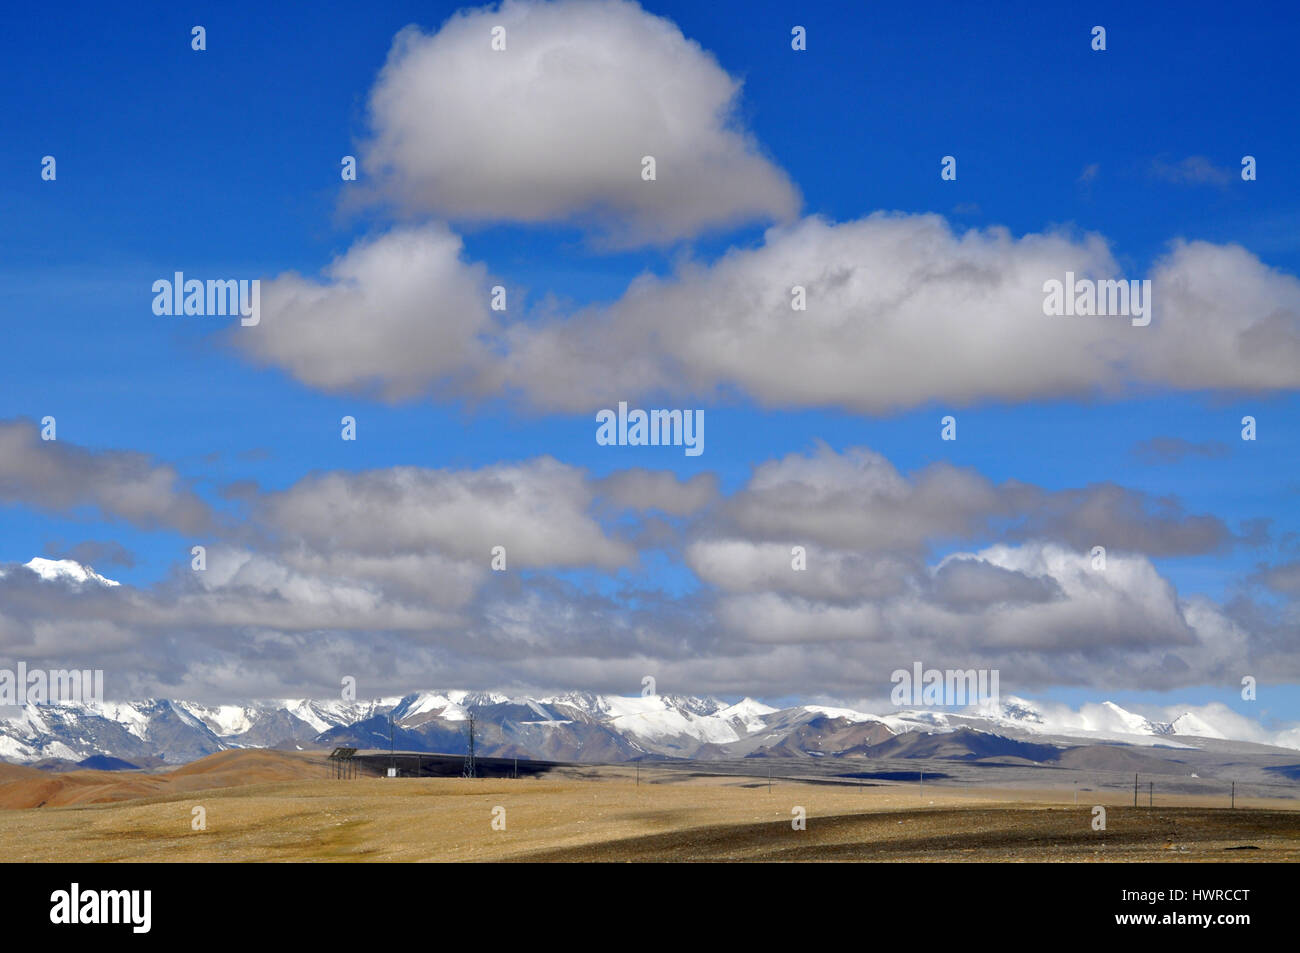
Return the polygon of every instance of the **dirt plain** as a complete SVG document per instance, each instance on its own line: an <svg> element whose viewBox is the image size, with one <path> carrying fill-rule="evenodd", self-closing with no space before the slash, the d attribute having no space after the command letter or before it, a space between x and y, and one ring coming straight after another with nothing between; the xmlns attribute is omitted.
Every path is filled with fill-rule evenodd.
<svg viewBox="0 0 1300 953"><path fill-rule="evenodd" d="M5 861L177 861L565 861L864 861L887 862L1022 861L1300 861L1300 803L1290 799L1238 798L1236 811L1200 796L1170 794L1155 805L1133 807L1131 792L1082 791L1076 807L1073 790L900 784L855 785L781 779L721 776L650 766L625 766L558 769L541 778L501 779L417 778L334 780L323 755L258 751L223 752L170 772L76 772L53 774L5 765L0 779L0 841ZM1106 830L1093 830L1094 804L1106 807ZM194 830L195 808L202 808L206 829ZM794 828L797 807L807 815L804 829Z"/></svg>

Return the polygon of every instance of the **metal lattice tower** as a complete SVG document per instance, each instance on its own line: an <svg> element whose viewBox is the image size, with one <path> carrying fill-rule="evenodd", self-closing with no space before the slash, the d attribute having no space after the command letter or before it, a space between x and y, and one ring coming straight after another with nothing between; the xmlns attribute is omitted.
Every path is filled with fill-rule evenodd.
<svg viewBox="0 0 1300 953"><path fill-rule="evenodd" d="M476 771L475 748L475 719L472 713L468 715L468 746L467 753L465 758L463 776L467 778L475 778L477 775Z"/></svg>

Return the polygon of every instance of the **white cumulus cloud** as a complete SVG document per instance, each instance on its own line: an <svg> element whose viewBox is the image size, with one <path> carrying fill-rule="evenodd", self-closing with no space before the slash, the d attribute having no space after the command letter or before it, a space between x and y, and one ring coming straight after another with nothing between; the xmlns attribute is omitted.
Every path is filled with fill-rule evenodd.
<svg viewBox="0 0 1300 953"><path fill-rule="evenodd" d="M535 222L574 221L599 224L615 242L663 241L693 235L706 228L790 217L798 211L798 197L788 177L763 155L735 118L741 84L674 24L621 0L562 0L550 3L508 1L501 6L460 12L431 35L411 27L399 34L370 97L371 136L363 151L363 167L376 177L385 196L402 209L453 220ZM642 157L655 157L656 180L642 179ZM504 28L505 50L492 49L492 29Z"/></svg>

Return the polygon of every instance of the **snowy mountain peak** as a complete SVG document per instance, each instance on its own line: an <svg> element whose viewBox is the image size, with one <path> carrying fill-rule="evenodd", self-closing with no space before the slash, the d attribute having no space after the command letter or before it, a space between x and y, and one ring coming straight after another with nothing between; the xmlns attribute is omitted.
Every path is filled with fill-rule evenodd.
<svg viewBox="0 0 1300 953"><path fill-rule="evenodd" d="M759 717L776 712L778 709L764 704L747 696L738 702L720 710L717 714L724 717Z"/></svg>
<svg viewBox="0 0 1300 953"><path fill-rule="evenodd" d="M394 722L402 722L422 716L437 715L447 720L462 721L467 719L467 710L451 696L459 694L463 700L465 693L430 691L421 691L403 697L390 713Z"/></svg>
<svg viewBox="0 0 1300 953"><path fill-rule="evenodd" d="M52 560L36 556L23 566L45 580L71 582L79 585L90 582L106 587L114 587L121 586L119 582L100 575L91 568L69 559Z"/></svg>
<svg viewBox="0 0 1300 953"><path fill-rule="evenodd" d="M1001 701L999 715L1008 721L1015 723L1041 725L1045 722L1043 711L1031 702L1014 696L1009 696Z"/></svg>
<svg viewBox="0 0 1300 953"><path fill-rule="evenodd" d="M1162 734L1160 727L1141 716L1126 710L1108 700L1100 706L1110 717L1112 724L1108 726L1111 730L1118 730L1137 735Z"/></svg>
<svg viewBox="0 0 1300 953"><path fill-rule="evenodd" d="M1170 723L1171 734L1227 740L1227 736L1198 716L1190 712L1184 712Z"/></svg>

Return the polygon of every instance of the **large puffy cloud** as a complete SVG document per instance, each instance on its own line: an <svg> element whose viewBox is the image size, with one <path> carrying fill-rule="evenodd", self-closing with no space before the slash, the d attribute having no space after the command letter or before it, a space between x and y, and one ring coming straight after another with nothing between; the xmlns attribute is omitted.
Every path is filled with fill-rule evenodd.
<svg viewBox="0 0 1300 953"><path fill-rule="evenodd" d="M998 545L976 553L947 559L975 559L1028 580L1039 580L1060 596L1024 598L1023 592L1008 600L1005 591L991 579L986 583L994 592L972 626L969 614L958 614L950 631L960 631L990 648L1035 649L1053 652L1122 646L1141 647L1194 644L1195 636L1185 618L1174 587L1143 557L1110 555L1102 568L1089 555L1052 544L1035 543L1018 546ZM927 609L926 614L938 619L940 613Z"/></svg>
<svg viewBox="0 0 1300 953"><path fill-rule="evenodd" d="M511 332L503 380L545 407L575 411L603 405L611 393L630 399L658 393L710 397L737 391L766 406L837 406L872 414L939 402L956 406L987 400L1023 401L1042 398L1118 396L1136 387L1267 389L1300 387L1300 281L1269 268L1240 247L1179 243L1149 274L1152 284L1152 321L1148 327L1134 327L1126 316L1044 316L1044 283L1073 271L1079 278L1118 279L1121 271L1101 237L1046 233L1014 238L1003 228L957 233L940 216L881 214L839 225L815 218L769 231L761 247L733 250L711 266L685 265L671 278L644 277L616 302L545 323L516 326ZM806 288L807 310L792 310L792 288Z"/></svg>
<svg viewBox="0 0 1300 953"><path fill-rule="evenodd" d="M901 474L885 456L860 446L840 453L821 443L811 453L791 455L759 465L745 487L725 500L712 530L715 535L870 552L918 553L943 539L972 539L998 532L1015 539L1051 538L1088 550L1095 545L1156 556L1212 552L1243 540L1212 514L1187 514L1176 498L1160 498L1107 483L1054 491L1016 481L994 484L976 471L938 462L909 475Z"/></svg>
<svg viewBox="0 0 1300 953"><path fill-rule="evenodd" d="M547 457L517 465L499 465L466 471L400 467L354 474L334 472L309 477L285 491L270 494L258 503L260 522L271 530L318 551L342 551L371 555L422 552L433 549L458 558L487 564L493 546L504 546L509 564L518 568L588 566L615 569L632 561L635 553L626 545L610 539L587 511L595 495L583 471Z"/></svg>
<svg viewBox="0 0 1300 953"><path fill-rule="evenodd" d="M1134 362L1147 380L1177 388L1234 389L1293 389L1300 385L1300 279L1264 265L1256 256L1240 246L1198 242L1178 242L1168 256L1156 265L1152 277L1156 308L1155 335L1136 339Z"/></svg>
<svg viewBox="0 0 1300 953"><path fill-rule="evenodd" d="M560 0L549 3L508 1L498 7L455 14L432 36L411 27L399 34L369 99L372 135L363 150L364 167L380 181L384 195L402 208L456 220L595 221L617 242L666 240L748 220L786 218L797 212L798 199L788 177L763 156L735 119L740 83L670 22L622 0ZM655 157L657 180L642 180L642 157ZM492 29L505 29L506 50L492 49Z"/></svg>
<svg viewBox="0 0 1300 953"><path fill-rule="evenodd" d="M726 502L726 522L738 532L759 539L787 539L792 543L814 542L832 546L876 551L917 549L936 537L970 535L999 508L997 487L979 474L944 464L931 466L908 480L884 456L865 448L852 448L841 454L821 443L812 454L794 454L759 465L748 484Z"/></svg>
<svg viewBox="0 0 1300 953"><path fill-rule="evenodd" d="M1275 676L1296 671L1295 664L1257 644L1222 609L1203 599L1184 599L1142 556L1110 557L1104 571L1094 569L1088 554L1048 543L1028 543L954 555L898 595L839 602L776 591L722 595L715 614L731 638L752 648L758 656L776 655L779 648L802 645L809 657L796 670L811 671L809 660L827 655L844 663L839 675L822 676L848 693L852 671L872 673L858 691L887 693L887 673L919 661L930 667L999 669L1004 691L1048 684L1089 684L1096 687L1156 690L1214 681L1235 685L1241 673L1267 659ZM970 564L957 601L953 599L951 571L954 564Z"/></svg>
<svg viewBox="0 0 1300 953"><path fill-rule="evenodd" d="M970 651L988 657L997 653L1031 651L1044 654L1122 647L1141 648L1155 644L1186 645L1195 642L1175 592L1144 556L1110 554L1103 568L1097 568L1090 553L1039 540L950 555L930 569L920 559L847 549L848 539L839 536L834 546L808 548L801 566L792 561L789 547L734 538L701 539L688 548L688 562L702 579L722 590L721 616L737 638L769 642L844 640L889 641L896 645L926 644L950 659ZM865 524L856 529L865 542L875 535Z"/></svg>
<svg viewBox="0 0 1300 953"><path fill-rule="evenodd" d="M462 240L442 225L400 229L356 244L327 268L322 283L289 272L262 284L261 319L256 326L232 328L225 340L257 363L282 367L304 384L327 391L374 390L391 401L415 397L439 386L446 389L467 387L487 356L483 338L490 330L489 290L484 266L462 260Z"/></svg>
<svg viewBox="0 0 1300 953"><path fill-rule="evenodd" d="M880 455L859 447L840 454L821 444L811 454L796 454L760 465L747 485L722 501L685 549L686 562L715 595L710 611L723 646L748 663L779 658L785 667L846 687L854 678L871 679L858 690L887 692L882 674L919 660L940 667L1000 669L1006 686L1071 683L1150 689L1236 678L1267 657L1271 671L1295 669L1265 629L1261 638L1226 609L1202 598L1182 598L1145 554L1211 552L1239 540L1215 517L1185 513L1175 499L1161 499L1110 485L1053 491L1013 481L996 486L977 473L940 463L906 476ZM1005 541L931 562L927 555L943 541L1001 539ZM832 673L812 661L827 655L845 663ZM802 645L808 655L793 664L783 648ZM1094 543L1108 547L1104 564L1093 557Z"/></svg>
<svg viewBox="0 0 1300 953"><path fill-rule="evenodd" d="M206 529L212 522L211 510L172 467L137 452L114 450L95 451L59 440L42 441L39 428L25 420L0 421L0 502L33 506L50 511L70 514L84 509L146 529L167 528L190 532Z"/></svg>

